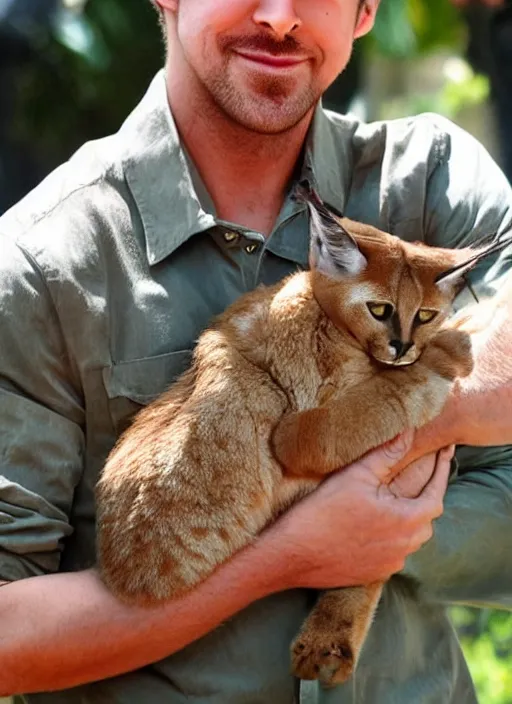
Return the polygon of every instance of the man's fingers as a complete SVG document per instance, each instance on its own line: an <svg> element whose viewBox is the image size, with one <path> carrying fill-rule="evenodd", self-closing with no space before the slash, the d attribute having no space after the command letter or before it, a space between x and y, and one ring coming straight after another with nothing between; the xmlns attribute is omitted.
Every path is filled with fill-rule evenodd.
<svg viewBox="0 0 512 704"><path fill-rule="evenodd" d="M454 455L455 449L453 445L441 450L438 454L435 468L433 474L422 493L421 496L428 500L441 501L441 516L442 510L442 503L448 484L451 466L451 461Z"/></svg>
<svg viewBox="0 0 512 704"><path fill-rule="evenodd" d="M414 461L403 469L388 485L390 491L395 497L410 498L415 498L419 496L432 477L437 463L437 453L430 453Z"/></svg>
<svg viewBox="0 0 512 704"><path fill-rule="evenodd" d="M408 430L403 433L384 445L370 452L361 459L352 465L354 469L363 470L370 473L376 484L384 483L389 479L391 471L396 464L408 453L411 448L414 434L412 430Z"/></svg>
<svg viewBox="0 0 512 704"><path fill-rule="evenodd" d="M452 458L455 450L455 446L451 446L438 452L434 471L431 478L426 485L417 498L406 498L400 497L397 503L404 515L408 516L412 526L420 524L425 524L426 521L431 521L441 516L443 512L443 501L449 478Z"/></svg>
<svg viewBox="0 0 512 704"><path fill-rule="evenodd" d="M443 512L443 501L448 483L450 473L451 461L455 450L454 446L441 450L438 454L436 464L432 477L418 497L414 499L401 499L403 509L409 516L413 524L417 523L422 524L427 520L431 521L441 516Z"/></svg>
<svg viewBox="0 0 512 704"><path fill-rule="evenodd" d="M412 554L430 540L433 534L433 521L441 516L443 512L443 501L449 478L451 462L454 453L455 447L451 446L440 451L437 455L434 471L430 480L417 498L406 498L400 497L395 503L409 525L410 532L409 536L410 540L409 547Z"/></svg>

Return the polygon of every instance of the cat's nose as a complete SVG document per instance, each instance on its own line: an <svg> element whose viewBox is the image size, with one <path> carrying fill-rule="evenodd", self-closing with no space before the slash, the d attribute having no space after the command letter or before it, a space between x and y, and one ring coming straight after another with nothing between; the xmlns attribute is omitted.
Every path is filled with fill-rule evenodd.
<svg viewBox="0 0 512 704"><path fill-rule="evenodd" d="M414 343L412 342L403 342L400 340L391 340L390 343L390 347L394 349L395 353L395 358L396 360L400 359L405 356L412 347Z"/></svg>

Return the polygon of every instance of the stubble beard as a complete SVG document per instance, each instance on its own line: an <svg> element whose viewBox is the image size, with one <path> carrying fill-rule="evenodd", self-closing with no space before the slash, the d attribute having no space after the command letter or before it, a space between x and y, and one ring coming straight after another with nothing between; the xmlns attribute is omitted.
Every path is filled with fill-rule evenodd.
<svg viewBox="0 0 512 704"><path fill-rule="evenodd" d="M211 76L203 83L216 107L233 122L253 132L261 134L275 135L289 131L302 121L307 114L316 104L320 97L311 86L304 87L297 95L289 95L286 84L286 79L265 77L257 77L246 91L242 91L225 75Z"/></svg>
<svg viewBox="0 0 512 704"><path fill-rule="evenodd" d="M255 73L246 80L242 87L230 74L228 60L222 70L205 76L203 84L218 109L232 121L249 130L261 134L279 134L293 129L317 103L321 96L310 83L297 88L297 78L273 76Z"/></svg>
<svg viewBox="0 0 512 704"><path fill-rule="evenodd" d="M301 45L291 37L279 43L266 35L245 37L223 37L218 40L217 48L221 61L215 65L209 64L204 55L204 66L210 66L202 76L197 76L213 107L231 122L252 132L264 135L278 135L292 130L307 115L320 99L321 91L315 88L311 74L304 81L304 85L296 85L299 79L294 76L274 76L257 71L247 72L233 63L238 60L232 51L237 48L259 48L278 55L282 52L292 54L301 52Z"/></svg>

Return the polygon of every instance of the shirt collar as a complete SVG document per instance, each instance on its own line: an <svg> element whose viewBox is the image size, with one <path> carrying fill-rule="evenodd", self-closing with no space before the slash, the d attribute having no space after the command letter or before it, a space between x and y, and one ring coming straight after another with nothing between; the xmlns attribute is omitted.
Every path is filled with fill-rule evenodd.
<svg viewBox="0 0 512 704"><path fill-rule="evenodd" d="M303 178L307 178L316 189L323 201L337 209L340 213L344 213L351 184L351 177L353 165L352 146L353 136L357 123L352 119L329 111L325 111L320 103L316 109L313 121L306 144L305 158L303 168Z"/></svg>
<svg viewBox="0 0 512 704"><path fill-rule="evenodd" d="M163 260L194 234L208 229L216 224L212 214L204 211L194 188L185 153L181 146L179 136L168 103L164 71L162 69L154 78L145 96L123 125L119 134L125 150L124 171L127 182L138 207L145 233L148 261L153 265Z"/></svg>
<svg viewBox="0 0 512 704"><path fill-rule="evenodd" d="M205 187L198 184L199 175L193 168L182 146L168 103L164 69L154 77L145 96L125 122L119 133L124 149L124 171L127 183L137 204L145 233L148 260L151 266L162 261L192 236L216 225L214 210ZM308 178L325 201L343 213L350 184L351 164L350 145L354 128L353 123L340 116L326 113L320 105L316 109L311 129L306 142L305 157L301 178ZM282 211L288 215L305 207L298 204L291 208L286 203Z"/></svg>

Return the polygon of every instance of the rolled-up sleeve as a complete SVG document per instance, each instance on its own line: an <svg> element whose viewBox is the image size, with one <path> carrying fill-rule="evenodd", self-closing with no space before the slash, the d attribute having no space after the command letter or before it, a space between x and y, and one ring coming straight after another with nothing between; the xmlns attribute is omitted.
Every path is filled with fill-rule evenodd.
<svg viewBox="0 0 512 704"><path fill-rule="evenodd" d="M59 321L42 274L34 260L10 239L0 236L0 580L12 581L58 570L62 542L72 531L69 520L74 491L82 472L84 443L83 424L83 405L76 374L69 359Z"/></svg>
<svg viewBox="0 0 512 704"><path fill-rule="evenodd" d="M448 603L465 603L512 608L512 446L482 448L462 447L458 449L459 476L448 488L443 516L436 522L434 535L427 545L408 560L403 574L414 579L425 598ZM459 128L451 127L445 139L438 166L431 178L426 206L427 241L438 246L460 247L470 245L493 233L512 236L512 189L501 171L482 146ZM489 297L499 291L505 279L511 275L512 246L484 261L471 275L471 283L479 298ZM458 307L475 301L467 288L458 299Z"/></svg>

